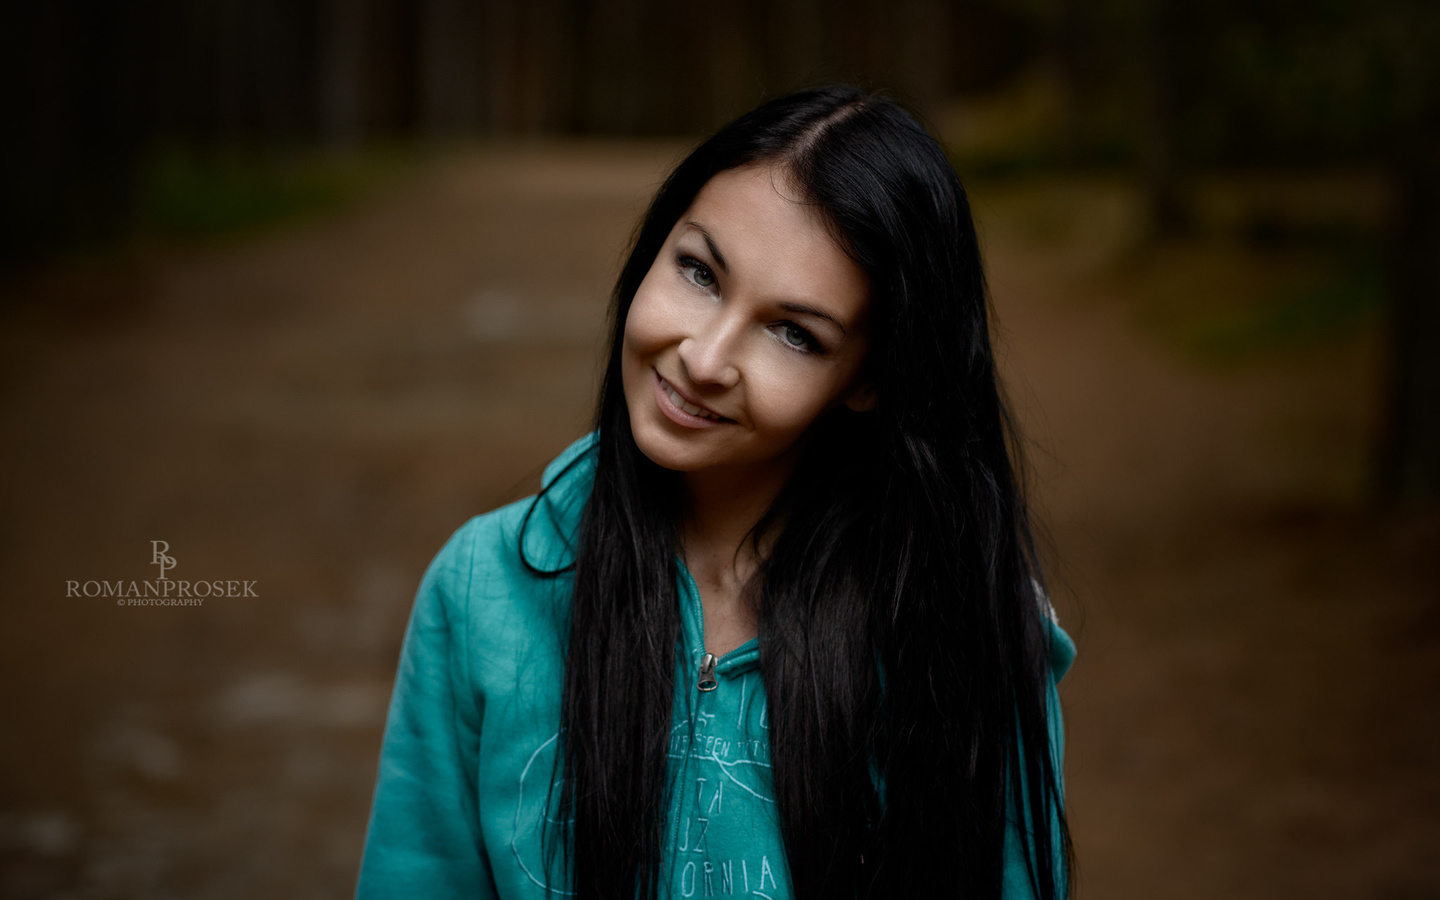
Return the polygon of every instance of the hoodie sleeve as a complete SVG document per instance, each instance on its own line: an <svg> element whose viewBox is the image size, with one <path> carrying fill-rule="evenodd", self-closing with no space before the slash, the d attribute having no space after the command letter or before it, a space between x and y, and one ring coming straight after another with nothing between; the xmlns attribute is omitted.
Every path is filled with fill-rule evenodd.
<svg viewBox="0 0 1440 900"><path fill-rule="evenodd" d="M356 895L359 900L422 896L434 900L495 897L493 880L479 828L475 776L482 707L470 677L467 614L476 525L475 519L456 533L435 558L423 578L407 628L388 717Z"/></svg>
<svg viewBox="0 0 1440 900"><path fill-rule="evenodd" d="M1059 626L1051 611L1049 617L1050 641L1050 676L1047 689L1047 714L1050 752L1057 781L1058 794L1063 804L1064 789L1063 778L1064 732L1057 685L1074 660L1076 649L1072 640ZM1030 826L1022 804L1018 808L1012 790L1010 794L1007 832L1005 842L1002 897L1006 900L1032 900L1036 897L1025 856L1020 828ZM1052 830L1052 851L1054 870L1059 878L1065 878L1063 851L1059 845L1059 823ZM1059 898L1066 896L1061 883L1057 885L1055 896ZM1022 798L1028 795L1028 787L1022 782L1020 793Z"/></svg>

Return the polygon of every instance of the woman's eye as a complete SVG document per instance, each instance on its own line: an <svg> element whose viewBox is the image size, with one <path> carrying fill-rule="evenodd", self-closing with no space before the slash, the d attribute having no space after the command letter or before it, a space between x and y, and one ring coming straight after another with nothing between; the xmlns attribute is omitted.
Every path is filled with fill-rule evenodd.
<svg viewBox="0 0 1440 900"><path fill-rule="evenodd" d="M713 272L706 266L693 258L685 257L680 262L682 270L686 272L689 279L698 286L708 289L714 286L716 282Z"/></svg>
<svg viewBox="0 0 1440 900"><path fill-rule="evenodd" d="M777 325L777 334L782 342L787 346L796 350L811 352L819 352L818 343L808 331L793 323L785 322Z"/></svg>

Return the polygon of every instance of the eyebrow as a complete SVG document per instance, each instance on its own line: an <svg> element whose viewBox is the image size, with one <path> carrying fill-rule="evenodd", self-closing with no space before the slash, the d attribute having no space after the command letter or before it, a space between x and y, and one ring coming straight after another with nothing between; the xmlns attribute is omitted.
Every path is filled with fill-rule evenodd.
<svg viewBox="0 0 1440 900"><path fill-rule="evenodd" d="M788 312L816 317L831 322L841 331L842 335L846 333L845 325L832 315L816 308L802 304L787 302L781 302L778 307Z"/></svg>
<svg viewBox="0 0 1440 900"><path fill-rule="evenodd" d="M843 335L848 333L845 325L833 315L812 306L790 302L781 302L778 307L788 312L795 314L812 316L833 323ZM702 225L692 220L687 220L684 224L697 230L702 236L709 251L722 271L728 274L728 267L727 263L711 235Z"/></svg>
<svg viewBox="0 0 1440 900"><path fill-rule="evenodd" d="M712 237L704 227L695 221L691 220L686 222L685 224L696 229L702 236L710 252L714 258L719 268L728 274L728 266L726 261Z"/></svg>

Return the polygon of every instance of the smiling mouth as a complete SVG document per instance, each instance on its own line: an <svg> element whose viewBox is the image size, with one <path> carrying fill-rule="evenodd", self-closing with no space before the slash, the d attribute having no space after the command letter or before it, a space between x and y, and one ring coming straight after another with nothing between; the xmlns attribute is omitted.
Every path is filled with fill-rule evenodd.
<svg viewBox="0 0 1440 900"><path fill-rule="evenodd" d="M666 380L656 370L656 375L660 389L676 407L691 416L719 423L731 422L734 421L688 401Z"/></svg>

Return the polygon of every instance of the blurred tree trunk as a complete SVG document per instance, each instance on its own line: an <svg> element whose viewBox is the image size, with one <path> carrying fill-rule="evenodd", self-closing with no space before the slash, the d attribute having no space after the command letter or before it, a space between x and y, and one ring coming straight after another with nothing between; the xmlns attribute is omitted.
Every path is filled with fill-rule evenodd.
<svg viewBox="0 0 1440 900"><path fill-rule="evenodd" d="M633 132L642 117L643 94L642 73L646 49L641 42L639 24L643 19L645 4L640 0L596 0L585 4L586 21L582 30L581 73L582 112L581 127L584 132L607 134ZM690 35L673 34L671 40L683 40ZM715 40L714 35L706 35L706 40Z"/></svg>
<svg viewBox="0 0 1440 900"><path fill-rule="evenodd" d="M1396 72L1389 91L1401 100L1401 112L1386 139L1398 207L1390 260L1392 319L1389 414L1380 461L1381 502L1393 509L1440 505L1440 65L1435 56L1436 40L1440 40L1440 7L1395 3L1371 7L1371 30L1389 40L1385 56Z"/></svg>
<svg viewBox="0 0 1440 900"><path fill-rule="evenodd" d="M766 68L771 80L777 87L788 88L811 84L817 80L824 67L824 27L826 20L821 0L777 0L767 7L768 28L765 55Z"/></svg>
<svg viewBox="0 0 1440 900"><path fill-rule="evenodd" d="M1054 21L1052 34L1053 50L1064 94L1060 114L1060 152L1065 161L1073 163L1078 159L1086 137L1084 115L1088 102L1091 85L1092 34L1088 14L1090 5L1082 0L1060 0Z"/></svg>
<svg viewBox="0 0 1440 900"><path fill-rule="evenodd" d="M713 0L712 7L717 13L708 49L710 100L713 119L712 127L742 113L756 104L765 88L764 69L752 17L747 15L746 4L737 0Z"/></svg>
<svg viewBox="0 0 1440 900"><path fill-rule="evenodd" d="M556 84L558 72L561 78L574 78L570 64L570 20L563 3L556 0L529 0L517 9L518 51L516 62L516 82L511 101L511 118L515 130L521 134L541 134L545 131L560 131L557 127L563 120L561 112L566 102Z"/></svg>
<svg viewBox="0 0 1440 900"><path fill-rule="evenodd" d="M522 12L520 0L483 0L482 7L481 75L484 86L484 131L493 134L510 134L516 131L518 125L522 75L521 54L523 49L520 22Z"/></svg>
<svg viewBox="0 0 1440 900"><path fill-rule="evenodd" d="M481 3L477 0L423 0L418 5L418 33L417 117L420 132L430 137L479 132L482 126L482 88L481 63L487 58L482 44L483 31L491 23L482 21Z"/></svg>
<svg viewBox="0 0 1440 900"><path fill-rule="evenodd" d="M364 52L368 4L359 0L320 0L318 20L317 87L317 109L318 129L322 137L332 144L342 146L352 145L363 135L363 110Z"/></svg>
<svg viewBox="0 0 1440 900"><path fill-rule="evenodd" d="M1184 231L1185 216L1180 193L1180 162L1179 145L1182 60L1180 56L1185 37L1180 0L1153 0L1145 32L1147 69L1145 132L1143 137L1145 185L1151 225L1155 237L1171 236Z"/></svg>
<svg viewBox="0 0 1440 900"><path fill-rule="evenodd" d="M252 36L251 21L254 15L251 5L243 0L219 0L209 5L212 18L210 22L213 49L214 93L210 98L211 130L207 144L213 147L233 147L254 136L255 109L253 72L257 48Z"/></svg>
<svg viewBox="0 0 1440 900"><path fill-rule="evenodd" d="M413 135L419 131L421 118L420 59L420 11L415 0L368 0L376 11L370 18L363 54L365 128L366 134Z"/></svg>
<svg viewBox="0 0 1440 900"><path fill-rule="evenodd" d="M904 92L907 99L923 112L930 113L947 88L947 40L951 32L949 4L940 0L908 0L895 6L893 13L896 31L894 70L899 88Z"/></svg>
<svg viewBox="0 0 1440 900"><path fill-rule="evenodd" d="M0 53L3 57L4 110L10 128L0 149L0 260L21 258L50 244L100 242L128 229L133 221L149 111L139 78L141 49L140 13L130 5L69 0L7 4L0 14Z"/></svg>
<svg viewBox="0 0 1440 900"><path fill-rule="evenodd" d="M533 65L536 72L536 83L528 97L524 119L527 130L536 133L575 133L579 127L578 88L576 83L581 71L578 64L581 5L579 0L532 0L526 7L528 26L535 36Z"/></svg>
<svg viewBox="0 0 1440 900"><path fill-rule="evenodd" d="M1440 503L1440 126L1434 116L1440 109L1435 109L1398 168L1399 220L1392 260L1392 363L1389 419L1381 460L1382 501L1394 508Z"/></svg>

